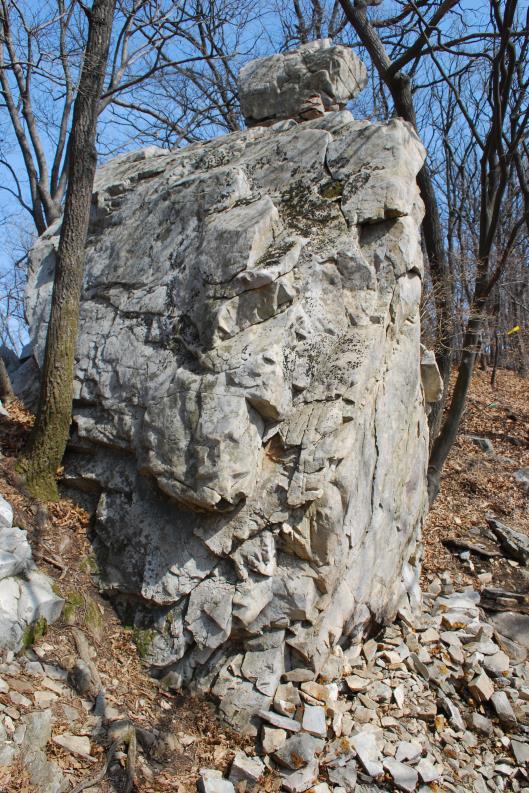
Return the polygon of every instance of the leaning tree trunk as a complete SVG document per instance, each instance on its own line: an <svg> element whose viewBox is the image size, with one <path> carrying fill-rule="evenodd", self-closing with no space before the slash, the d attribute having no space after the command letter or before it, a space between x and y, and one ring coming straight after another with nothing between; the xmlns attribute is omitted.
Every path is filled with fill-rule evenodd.
<svg viewBox="0 0 529 793"><path fill-rule="evenodd" d="M435 189L429 168L425 162L417 177L417 181L425 209L425 214L422 225L424 240L434 292L434 300L437 328L437 345L435 353L438 366L444 385L443 398L433 405L429 417L430 437L433 442L440 429L446 398L453 357L453 292L452 281L448 265ZM366 12L367 2L351 2L351 0L340 0L343 11L366 49L382 81L390 92L394 105L396 114L411 124L417 132L417 122L413 99L410 76L401 70L396 71L375 28L371 25ZM443 4L447 9L456 3L449 0Z"/></svg>
<svg viewBox="0 0 529 793"><path fill-rule="evenodd" d="M25 475L30 491L44 499L58 498L56 472L61 463L69 433L71 418L74 361L78 327L86 242L92 193L97 159L95 146L98 103L103 86L116 0L94 0L89 16L89 29L78 93L75 103L69 145L70 173L56 263L50 318L48 328L38 413L35 424L19 464L19 470Z"/></svg>
<svg viewBox="0 0 529 793"><path fill-rule="evenodd" d="M447 412L443 426L433 444L430 455L428 469L428 493L430 505L439 494L441 472L450 451L457 437L474 369L476 358L479 353L483 321L480 307L469 319L464 339L462 356L449 408Z"/></svg>

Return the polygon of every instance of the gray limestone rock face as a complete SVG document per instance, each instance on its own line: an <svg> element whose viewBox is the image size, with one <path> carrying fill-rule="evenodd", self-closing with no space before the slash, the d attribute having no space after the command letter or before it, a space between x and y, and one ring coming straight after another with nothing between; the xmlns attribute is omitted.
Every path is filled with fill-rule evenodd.
<svg viewBox="0 0 529 793"><path fill-rule="evenodd" d="M48 577L36 569L26 531L12 526L13 512L10 504L0 497L0 534L0 650L20 650L28 630L38 619L45 619L47 623L53 623L60 615L64 602L53 590L52 583Z"/></svg>
<svg viewBox="0 0 529 793"><path fill-rule="evenodd" d="M239 94L241 109L249 126L265 122L269 124L286 119L308 120L322 116L326 112L341 109L362 90L367 82L366 68L350 48L340 45L332 45L331 39L321 39L304 45L292 51L254 60L250 62L241 69L238 79Z"/></svg>
<svg viewBox="0 0 529 793"><path fill-rule="evenodd" d="M174 686L188 685L217 696L223 717L248 733L258 729L254 715L269 708L282 675L295 667L319 672L336 647L391 619L416 591L420 556L420 529L426 506L427 427L421 378L419 306L422 272L419 226L423 211L415 180L425 152L412 128L400 120L376 124L356 121L344 110L295 126L259 127L171 152L153 148L115 158L97 173L88 243L76 364L72 439L66 462L65 483L89 493L96 503L96 545L102 584L145 637L143 647L155 672ZM27 304L36 359L42 362L59 224L40 238L32 252Z"/></svg>

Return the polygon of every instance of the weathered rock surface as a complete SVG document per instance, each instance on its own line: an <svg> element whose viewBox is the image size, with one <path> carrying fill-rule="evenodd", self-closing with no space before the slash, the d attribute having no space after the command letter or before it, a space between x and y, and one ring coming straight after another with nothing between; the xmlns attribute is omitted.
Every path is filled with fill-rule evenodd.
<svg viewBox="0 0 529 793"><path fill-rule="evenodd" d="M242 68L239 77L239 93L241 109L249 125L265 122L271 123L285 119L307 120L321 116L326 112L343 109L348 101L358 94L367 83L367 73L364 65L350 48L339 45L333 45L328 38L306 44L293 51L254 60Z"/></svg>
<svg viewBox="0 0 529 793"><path fill-rule="evenodd" d="M435 353L421 345L421 376L425 397L426 404L434 403L440 400L443 394L444 386L435 358Z"/></svg>
<svg viewBox="0 0 529 793"><path fill-rule="evenodd" d="M425 508L426 422L420 375L419 317L422 265L418 226L423 212L415 181L425 153L412 128L400 120L371 125L342 110L283 130L260 127L173 152L151 149L119 157L97 172L88 246L75 377L74 432L66 467L66 481L97 497L96 544L103 584L148 632L150 663L174 686L193 684L219 698L223 717L240 728L255 731L252 714L269 707L283 672L301 666L318 673L344 637L354 638L418 601L419 532ZM42 361L59 225L40 238L33 252L27 304L37 360ZM326 673L332 678L339 660L333 655Z"/></svg>
<svg viewBox="0 0 529 793"><path fill-rule="evenodd" d="M22 645L26 633L37 620L44 618L48 624L59 618L64 601L54 593L51 582L47 576L36 569L25 530L12 526L13 518L13 511L10 504L0 496L0 650L18 650Z"/></svg>

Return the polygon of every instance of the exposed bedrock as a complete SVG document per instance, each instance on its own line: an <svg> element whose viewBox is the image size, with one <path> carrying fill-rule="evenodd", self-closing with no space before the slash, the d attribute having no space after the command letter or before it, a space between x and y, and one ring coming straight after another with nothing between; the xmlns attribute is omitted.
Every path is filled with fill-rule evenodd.
<svg viewBox="0 0 529 793"><path fill-rule="evenodd" d="M346 110L287 128L259 127L172 152L150 149L119 157L98 171L88 245L75 380L74 429L64 477L69 484L93 493L97 500L95 544L104 585L144 634L143 646L154 669L174 685L190 685L216 695L226 720L251 732L255 711L267 707L284 670L303 665L319 671L333 653L417 598L420 528L425 508L427 432L420 374L419 305L422 269L419 231L422 209L415 182L425 151L410 126L399 120L377 124L354 120ZM37 358L42 361L58 231L57 225L39 240L33 252L28 304Z"/></svg>

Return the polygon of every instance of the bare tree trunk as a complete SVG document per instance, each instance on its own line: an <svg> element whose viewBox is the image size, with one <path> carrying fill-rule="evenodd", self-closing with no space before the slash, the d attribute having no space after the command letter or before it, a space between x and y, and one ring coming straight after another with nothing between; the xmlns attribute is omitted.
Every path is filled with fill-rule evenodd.
<svg viewBox="0 0 529 793"><path fill-rule="evenodd" d="M452 361L453 336L452 331L453 304L452 295L453 289L447 260L435 190L428 166L424 164L417 177L417 182L425 208L425 214L422 227L434 293L437 327L437 339L436 360L445 386L443 399L433 405L429 418L431 439L435 438L440 428L447 391ZM381 78L391 94L397 115L411 124L417 131L417 124L410 79L408 75L391 61L377 32L368 19L366 10L369 3L361 0L340 0L343 11L367 50ZM442 4L445 10L439 9L440 16L455 4L455 0L447 0Z"/></svg>
<svg viewBox="0 0 529 793"><path fill-rule="evenodd" d="M430 503L433 503L439 492L441 472L450 451L457 437L475 364L476 357L479 352L483 322L479 308L473 314L469 320L465 334L462 357L449 408L441 431L438 435L433 445L430 456L428 470L428 494Z"/></svg>
<svg viewBox="0 0 529 793"><path fill-rule="evenodd" d="M491 387L495 388L496 384L497 372L499 362L500 342L499 343L498 329L496 328L494 343L494 350L493 367L491 375Z"/></svg>
<svg viewBox="0 0 529 793"><path fill-rule="evenodd" d="M66 198L57 258L38 413L35 424L18 466L26 478L29 489L37 496L47 500L58 498L56 473L63 456L69 433L71 418L74 361L77 337L86 243L92 192L96 166L96 152L95 145L98 102L102 91L116 0L94 0L91 11L87 11L89 22L88 37L78 93L75 103L69 147L70 177Z"/></svg>
<svg viewBox="0 0 529 793"><path fill-rule="evenodd" d="M0 400L5 403L12 401L15 397L4 360L0 356Z"/></svg>

